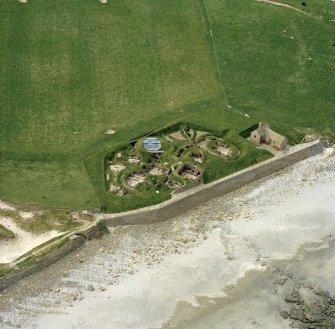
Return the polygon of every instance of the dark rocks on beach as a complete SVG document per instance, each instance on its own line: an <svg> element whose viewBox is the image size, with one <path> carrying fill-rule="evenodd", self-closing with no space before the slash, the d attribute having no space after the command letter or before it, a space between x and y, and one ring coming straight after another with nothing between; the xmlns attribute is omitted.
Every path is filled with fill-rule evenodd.
<svg viewBox="0 0 335 329"><path fill-rule="evenodd" d="M286 302L300 304L304 302L301 295L298 291L293 291L291 294L286 296L285 299Z"/></svg>
<svg viewBox="0 0 335 329"><path fill-rule="evenodd" d="M283 276L279 276L275 279L274 283L280 285L284 285L287 280L287 277Z"/></svg>
<svg viewBox="0 0 335 329"><path fill-rule="evenodd" d="M286 311L281 311L280 314L284 319L288 319L289 315L290 314Z"/></svg>
<svg viewBox="0 0 335 329"><path fill-rule="evenodd" d="M290 309L287 311L281 311L280 314L284 319L291 319L290 327L301 329L335 329L335 299L331 297L328 292L320 288L315 288L310 290L313 294L307 298L302 295L298 290L293 290L291 294L285 296L285 301L290 305ZM304 288L308 289L307 284Z"/></svg>
<svg viewBox="0 0 335 329"><path fill-rule="evenodd" d="M310 322L306 316L305 312L306 311L301 308L297 307L292 307L289 312L289 315L291 319L300 321L301 322L306 323Z"/></svg>

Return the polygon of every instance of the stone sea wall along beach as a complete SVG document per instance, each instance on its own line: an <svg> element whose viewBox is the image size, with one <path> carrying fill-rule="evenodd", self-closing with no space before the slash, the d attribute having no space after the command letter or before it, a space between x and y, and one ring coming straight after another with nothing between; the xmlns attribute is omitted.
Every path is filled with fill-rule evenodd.
<svg viewBox="0 0 335 329"><path fill-rule="evenodd" d="M24 266L20 270L16 270L0 278L0 292L25 277L37 272L44 268L49 266L75 250L85 243L86 240L89 240L96 236L101 235L106 229L105 224L102 220L97 222L92 224L87 227L78 230L69 235L69 237L65 240L64 244L42 257L38 260L34 262L30 265Z"/></svg>
<svg viewBox="0 0 335 329"><path fill-rule="evenodd" d="M292 147L290 151L281 155L250 167L216 181L209 184L197 186L186 191L173 195L172 199L157 205L123 213L117 214L111 214L97 215L107 221L108 226L119 225L148 224L168 220L202 204L207 201L233 191L255 181L270 175L298 162L323 152L323 141L314 141L312 142Z"/></svg>
<svg viewBox="0 0 335 329"><path fill-rule="evenodd" d="M42 259L34 264L27 267L14 273L10 273L4 277L0 278L0 291L4 289L25 277L34 273L54 263L83 244L85 242L85 238L82 236L72 235L69 239L63 246L47 255Z"/></svg>

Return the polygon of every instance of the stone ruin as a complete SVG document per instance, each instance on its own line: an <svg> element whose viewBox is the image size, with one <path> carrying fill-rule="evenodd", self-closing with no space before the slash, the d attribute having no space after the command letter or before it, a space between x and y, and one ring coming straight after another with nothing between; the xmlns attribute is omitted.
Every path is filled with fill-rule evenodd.
<svg viewBox="0 0 335 329"><path fill-rule="evenodd" d="M190 153L190 157L195 161L201 163L203 163L204 160L203 155L202 153L193 151L193 152Z"/></svg>
<svg viewBox="0 0 335 329"><path fill-rule="evenodd" d="M129 176L126 180L127 187L128 186L132 188L134 188L136 187L140 184L144 182L146 178L146 176L141 174L136 174Z"/></svg>
<svg viewBox="0 0 335 329"><path fill-rule="evenodd" d="M199 178L201 173L199 169L195 166L191 164L183 164L178 170L178 174L183 177L187 179L195 180L195 179Z"/></svg>
<svg viewBox="0 0 335 329"><path fill-rule="evenodd" d="M229 145L225 144L221 145L217 144L216 147L216 151L222 156L226 157L230 157L232 154L231 147L230 149Z"/></svg>

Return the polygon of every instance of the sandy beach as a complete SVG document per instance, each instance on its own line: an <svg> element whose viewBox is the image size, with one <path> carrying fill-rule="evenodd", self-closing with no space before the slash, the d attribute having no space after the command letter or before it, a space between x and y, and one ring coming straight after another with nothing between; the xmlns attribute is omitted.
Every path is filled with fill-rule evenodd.
<svg viewBox="0 0 335 329"><path fill-rule="evenodd" d="M173 220L158 224L110 228L111 233L101 239L90 241L78 250L55 264L3 291L0 296L0 328L35 328L44 329L96 328L100 329L189 328L308 328L335 327L335 301L332 297L335 293L335 182L335 159L328 150L324 154L306 160L268 178L254 183L228 195L213 200Z"/></svg>

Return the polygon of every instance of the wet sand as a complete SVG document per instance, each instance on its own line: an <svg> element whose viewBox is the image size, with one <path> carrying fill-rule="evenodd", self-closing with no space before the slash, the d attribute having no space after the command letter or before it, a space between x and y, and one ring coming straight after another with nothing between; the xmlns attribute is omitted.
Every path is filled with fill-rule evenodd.
<svg viewBox="0 0 335 329"><path fill-rule="evenodd" d="M3 328L86 328L116 328L288 328L300 325L302 314L301 306L322 295L319 290L334 293L335 275L333 269L335 265L335 158L318 156L300 163L277 174L232 193L209 202L204 205L168 222L146 225L113 228L110 235L87 243L79 250L43 271L23 280L0 295L0 323Z"/></svg>
<svg viewBox="0 0 335 329"><path fill-rule="evenodd" d="M291 304L284 300L286 296L291 294L295 290L306 290L314 296L313 290L323 289L331 294L335 293L334 275L335 255L335 242L331 241L329 246L318 250L310 250L302 248L297 256L287 261L274 261L264 272L256 271L250 271L234 285L225 290L227 296L223 298L199 300L199 305L195 307L188 304L179 304L174 314L165 324L163 328L195 329L210 328L247 328L289 328L293 321L281 317L281 312L289 310Z"/></svg>

